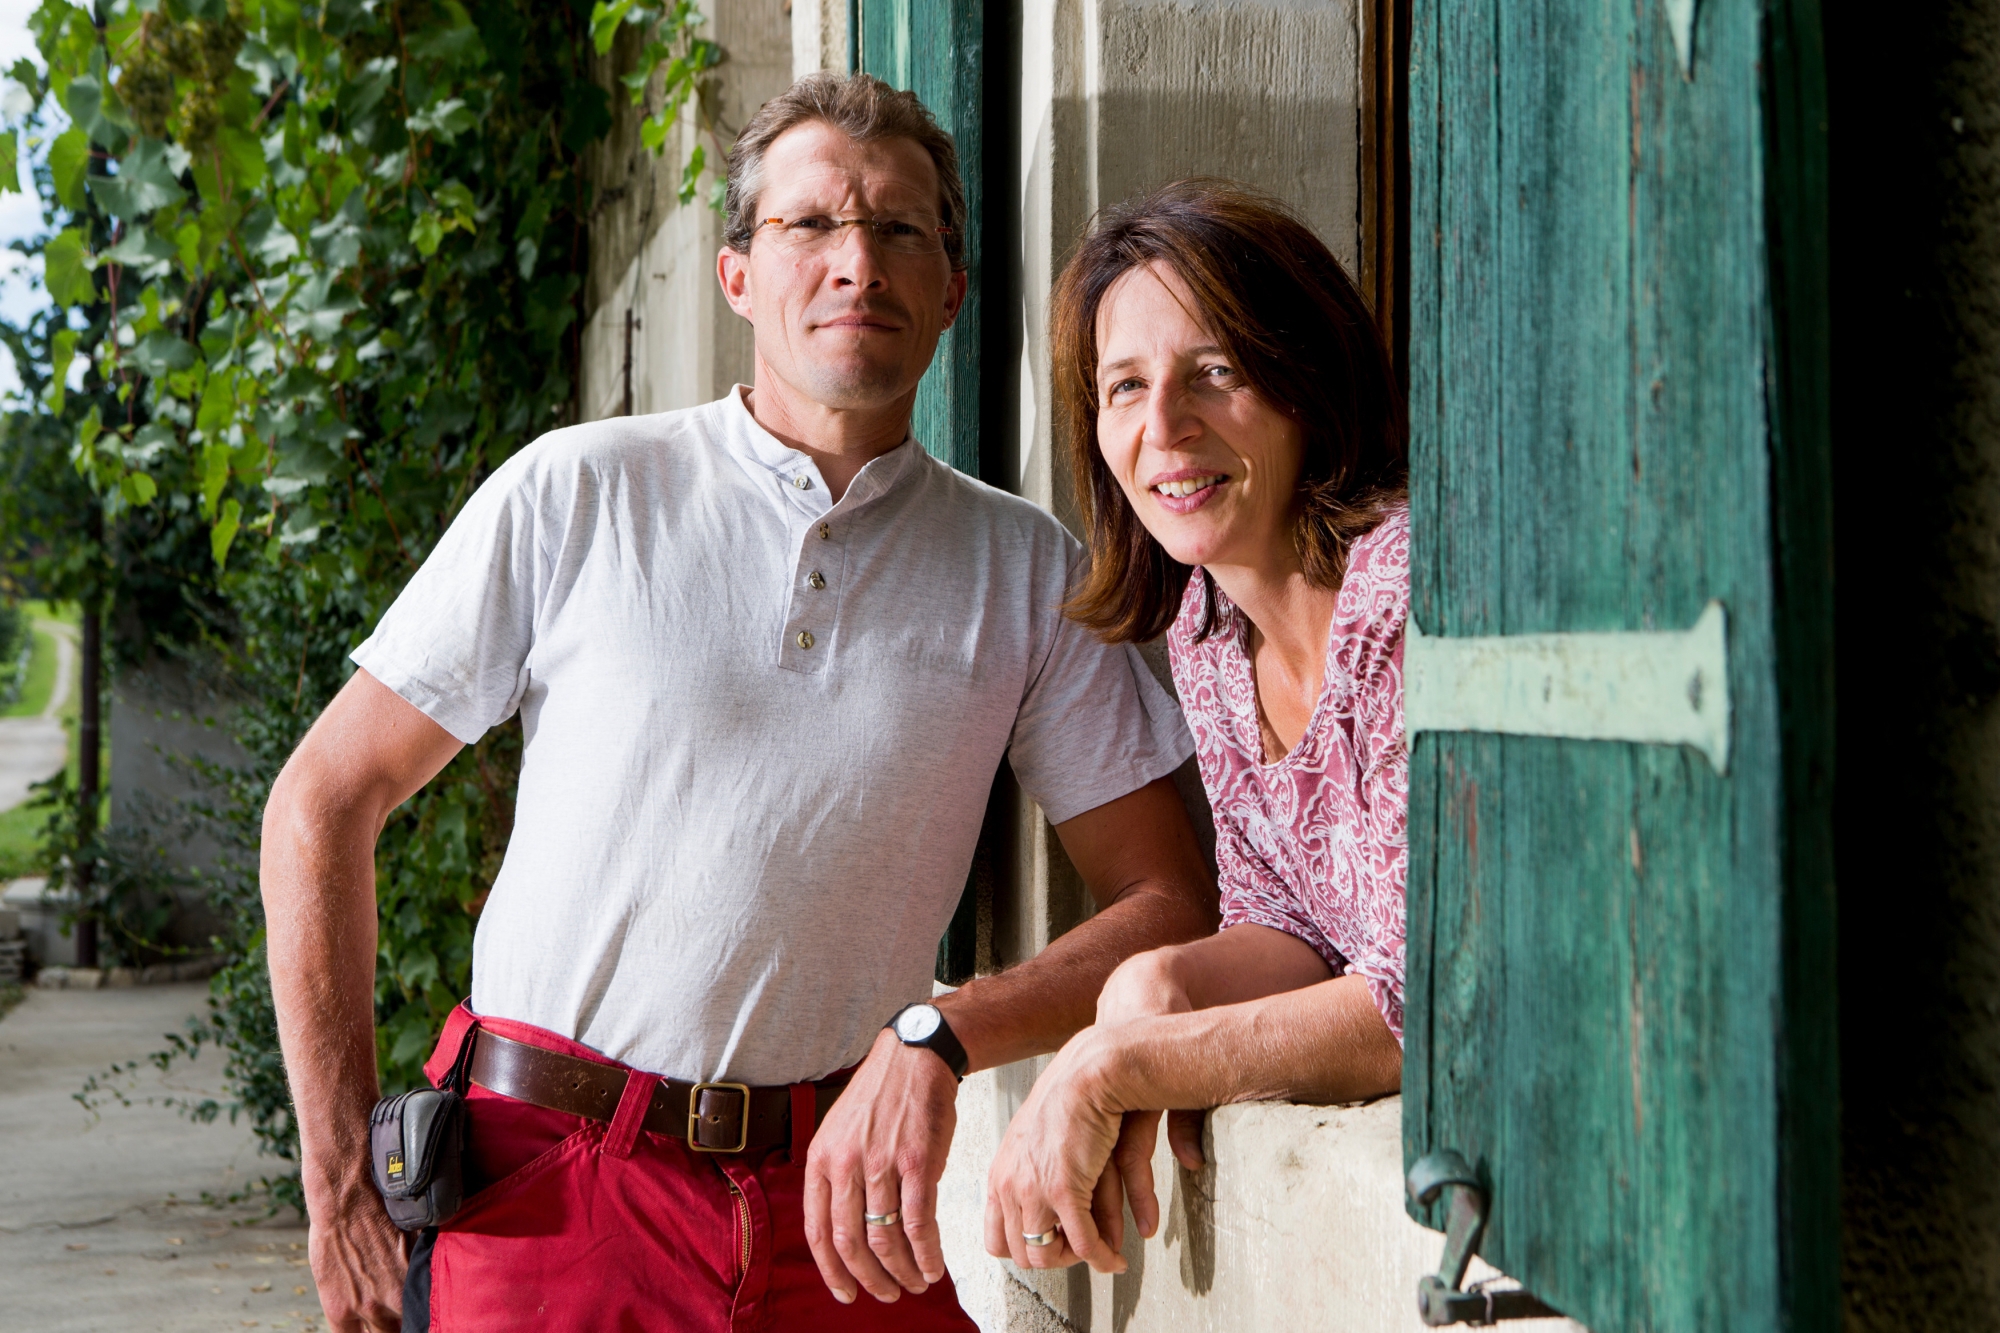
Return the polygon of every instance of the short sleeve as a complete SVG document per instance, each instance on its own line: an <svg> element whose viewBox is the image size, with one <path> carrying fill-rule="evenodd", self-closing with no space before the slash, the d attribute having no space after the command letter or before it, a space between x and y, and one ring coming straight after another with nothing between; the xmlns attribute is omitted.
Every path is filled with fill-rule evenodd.
<svg viewBox="0 0 2000 1333"><path fill-rule="evenodd" d="M544 564L538 545L530 449L510 460L477 490L366 641L351 653L356 664L467 745L515 712L528 681L527 660L532 644Z"/></svg>
<svg viewBox="0 0 2000 1333"><path fill-rule="evenodd" d="M1257 925L1289 934L1311 946L1338 976L1347 972L1348 962L1309 914L1298 896L1255 854L1238 819L1224 816L1216 820L1218 884L1221 898L1221 929L1245 924Z"/></svg>
<svg viewBox="0 0 2000 1333"><path fill-rule="evenodd" d="M1027 690L1010 738L1009 759L1023 790L1041 806L1052 823L1060 823L1125 795L1175 771L1193 752L1194 746L1178 706L1155 679L1136 647L1128 644L1108 645L1057 611L1050 650Z"/></svg>

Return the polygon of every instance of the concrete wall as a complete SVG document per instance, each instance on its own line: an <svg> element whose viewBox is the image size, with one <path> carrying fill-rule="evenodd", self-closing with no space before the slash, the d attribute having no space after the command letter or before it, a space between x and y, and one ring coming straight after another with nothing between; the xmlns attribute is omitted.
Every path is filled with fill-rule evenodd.
<svg viewBox="0 0 2000 1333"><path fill-rule="evenodd" d="M2000 770L2000 12L1990 3L1951 0L1882 18L1861 7L1826 6L1831 102L1838 731L1836 778L1840 891L1844 1267L1847 1327L1855 1333L1903 1333L1990 1328L2000 1321Z"/></svg>
<svg viewBox="0 0 2000 1333"><path fill-rule="evenodd" d="M229 729L235 705L220 671L202 662L159 658L144 668L121 669L114 680L107 722L111 755L108 776L112 827L147 828L172 848L179 864L207 870L215 865L221 851L205 833L188 828L182 803L201 787L188 764L192 759L235 768L248 767L249 757L235 742ZM200 892L183 894L181 913L169 923L161 942L204 951L221 924Z"/></svg>
<svg viewBox="0 0 2000 1333"><path fill-rule="evenodd" d="M631 410L639 415L709 402L752 376L751 328L723 302L713 269L721 241L721 215L708 206L709 175L690 205L678 202L680 172L698 138L718 173L722 165L715 141L702 133L692 107L684 112L662 156L653 155L639 140L639 123L657 102L634 108L621 88L614 96L615 124L604 142L592 149L587 167L598 200L592 221L580 391L581 415L588 421L624 412L629 339ZM704 32L727 51L704 107L725 145L762 102L784 90L791 78L793 23L784 0L729 0L704 7L710 19ZM640 43L637 30L627 26L600 65L606 86L635 63Z"/></svg>

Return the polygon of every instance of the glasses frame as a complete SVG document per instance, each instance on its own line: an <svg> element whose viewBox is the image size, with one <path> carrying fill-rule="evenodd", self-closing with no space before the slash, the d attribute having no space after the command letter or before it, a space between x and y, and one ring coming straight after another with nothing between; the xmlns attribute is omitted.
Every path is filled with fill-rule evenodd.
<svg viewBox="0 0 2000 1333"><path fill-rule="evenodd" d="M876 243L888 252L917 256L949 253L944 239L956 233L953 227L941 224L934 225L931 229L938 239L938 250L912 251L898 250L886 242L880 234L879 225L888 220L907 222L909 218L883 214L866 217L844 218L807 212L789 219L782 217L767 217L759 220L753 232L772 226L782 227L806 217L825 216L834 229L828 234L827 241L836 241L842 228L868 227Z"/></svg>

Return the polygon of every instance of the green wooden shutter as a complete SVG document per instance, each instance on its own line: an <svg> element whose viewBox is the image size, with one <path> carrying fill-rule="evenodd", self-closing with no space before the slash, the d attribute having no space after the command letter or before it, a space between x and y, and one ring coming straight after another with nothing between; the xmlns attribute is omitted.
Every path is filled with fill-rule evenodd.
<svg viewBox="0 0 2000 1333"><path fill-rule="evenodd" d="M982 153L983 4L978 0L857 0L858 68L919 96L955 140L966 193L968 217L962 222L969 281L967 300L953 328L943 336L931 369L921 383L914 411L913 432L931 454L974 477L981 475L980 331L982 327L979 222L983 208Z"/></svg>
<svg viewBox="0 0 2000 1333"><path fill-rule="evenodd" d="M968 295L954 326L943 336L931 367L920 384L913 412L912 432L932 455L977 478L982 472L981 334L984 328L981 263L983 188L983 0L854 0L849 12L856 67L898 88L915 91L955 140L969 215L961 221L968 273ZM956 985L972 976L976 966L977 897L974 870L938 951L935 974L940 981Z"/></svg>
<svg viewBox="0 0 2000 1333"><path fill-rule="evenodd" d="M1726 606L1730 749L1726 775L1689 746L1443 731L1413 738L1404 1113L1406 1157L1452 1148L1476 1166L1493 1200L1482 1254L1538 1295L1599 1332L1835 1329L1838 1313L1830 795L1830 558L1824 366L1823 104L1814 0L1416 0L1411 51L1413 618L1434 637L1689 628L1712 598ZM1691 59L1684 74L1672 25L1692 9Z"/></svg>

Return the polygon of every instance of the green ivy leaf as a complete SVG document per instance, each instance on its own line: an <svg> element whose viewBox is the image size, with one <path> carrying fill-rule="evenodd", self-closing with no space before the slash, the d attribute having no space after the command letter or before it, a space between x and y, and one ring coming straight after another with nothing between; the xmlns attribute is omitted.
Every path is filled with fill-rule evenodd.
<svg viewBox="0 0 2000 1333"><path fill-rule="evenodd" d="M223 504L220 518L216 520L211 530L210 541L213 557L218 570L225 565L228 553L240 527L241 507L239 500L231 498Z"/></svg>
<svg viewBox="0 0 2000 1333"><path fill-rule="evenodd" d="M421 255L428 258L434 255L440 246L445 231L439 214L429 210L419 215L413 224L409 238Z"/></svg>
<svg viewBox="0 0 2000 1333"><path fill-rule="evenodd" d="M90 268L90 257L80 230L68 227L51 240L44 251L44 286L51 300L60 307L94 303L97 294Z"/></svg>
<svg viewBox="0 0 2000 1333"><path fill-rule="evenodd" d="M598 54L602 55L608 53L615 39L617 30L637 0L599 0L592 8L590 21L593 44Z"/></svg>
<svg viewBox="0 0 2000 1333"><path fill-rule="evenodd" d="M406 128L414 135L432 133L449 143L477 123L477 117L461 99L451 98L440 101L407 119Z"/></svg>
<svg viewBox="0 0 2000 1333"><path fill-rule="evenodd" d="M191 368L199 358L199 352L193 345L166 329L160 328L148 333L136 343L131 352L134 366L149 377L158 379Z"/></svg>
<svg viewBox="0 0 2000 1333"><path fill-rule="evenodd" d="M699 176L705 165L705 155L703 146L697 143L682 173L678 199L684 205L692 202L696 194Z"/></svg>
<svg viewBox="0 0 2000 1333"><path fill-rule="evenodd" d="M179 202L186 197L168 164L166 146L157 140L141 139L135 148L119 161L119 173L116 177L94 176L88 178L89 189L106 212L128 222L155 209Z"/></svg>
<svg viewBox="0 0 2000 1333"><path fill-rule="evenodd" d="M0 133L0 193L21 192L19 180L19 135L12 133Z"/></svg>
<svg viewBox="0 0 2000 1333"><path fill-rule="evenodd" d="M141 275L148 279L157 278L175 258L178 252L175 245L146 226L129 227L118 244L103 252L99 257L99 262L108 261L145 271Z"/></svg>
<svg viewBox="0 0 2000 1333"><path fill-rule="evenodd" d="M79 333L71 328L62 328L52 337L51 346L52 380L46 396L52 414L60 418L64 411L68 373L74 360Z"/></svg>
<svg viewBox="0 0 2000 1333"><path fill-rule="evenodd" d="M202 460L201 514L206 518L214 519L217 504L229 481L233 452L226 442L212 441L204 446Z"/></svg>
<svg viewBox="0 0 2000 1333"><path fill-rule="evenodd" d="M55 138L50 147L49 162L58 201L66 208L79 211L84 205L84 183L89 161L90 148L88 137L81 128L73 127Z"/></svg>
<svg viewBox="0 0 2000 1333"><path fill-rule="evenodd" d="M143 507L151 502L157 494L158 486L148 474L141 472L132 472L125 475L120 482L120 490L126 500L135 506Z"/></svg>

